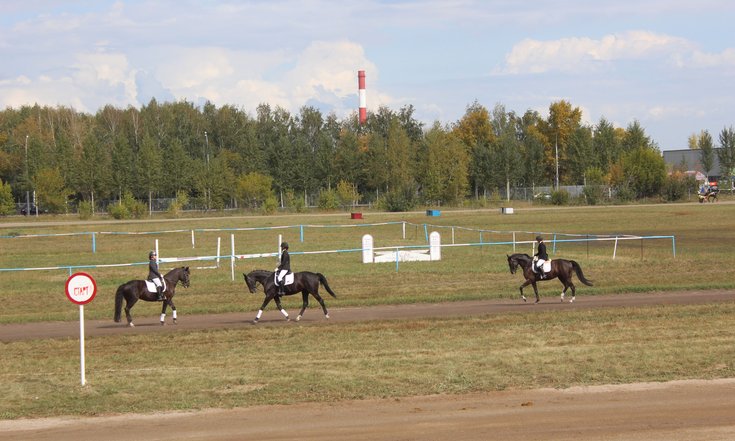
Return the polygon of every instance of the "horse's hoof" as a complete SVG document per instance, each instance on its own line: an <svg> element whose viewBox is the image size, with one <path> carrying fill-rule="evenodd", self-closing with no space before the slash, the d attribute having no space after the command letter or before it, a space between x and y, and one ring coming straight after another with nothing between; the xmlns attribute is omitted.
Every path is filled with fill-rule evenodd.
<svg viewBox="0 0 735 441"><path fill-rule="evenodd" d="M302 316L300 315L298 315L296 319L297 322L301 320Z"/></svg>
<svg viewBox="0 0 735 441"><path fill-rule="evenodd" d="M575 299L574 297L571 299L570 299L569 303L573 303Z"/></svg>
<svg viewBox="0 0 735 441"><path fill-rule="evenodd" d="M165 324L164 320L163 322L162 320L160 323L161 326L164 326Z"/></svg>
<svg viewBox="0 0 735 441"><path fill-rule="evenodd" d="M135 325L131 322L127 325L130 327L135 327Z"/></svg>
<svg viewBox="0 0 735 441"><path fill-rule="evenodd" d="M257 318L253 320L252 323L254 324L258 324L259 322L259 321Z"/></svg>
<svg viewBox="0 0 735 441"><path fill-rule="evenodd" d="M175 319L173 319L173 324L177 324L177 320Z"/></svg>
<svg viewBox="0 0 735 441"><path fill-rule="evenodd" d="M330 317L327 313L325 316L326 319L329 319Z"/></svg>
<svg viewBox="0 0 735 441"><path fill-rule="evenodd" d="M287 316L286 319L287 322L290 322L291 321L290 317Z"/></svg>

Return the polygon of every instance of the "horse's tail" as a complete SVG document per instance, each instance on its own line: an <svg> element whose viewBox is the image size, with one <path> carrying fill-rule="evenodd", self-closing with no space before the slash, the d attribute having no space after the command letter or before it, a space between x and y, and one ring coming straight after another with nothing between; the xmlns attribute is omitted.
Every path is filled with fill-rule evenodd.
<svg viewBox="0 0 735 441"><path fill-rule="evenodd" d="M336 295L331 289L328 284L326 277L322 274L321 273L317 273L320 282L325 288L330 295L335 298L337 297Z"/></svg>
<svg viewBox="0 0 735 441"><path fill-rule="evenodd" d="M124 285L121 285L117 290L115 297L115 305L114 322L120 322L121 318L122 306L124 294L124 288L123 290Z"/></svg>
<svg viewBox="0 0 735 441"><path fill-rule="evenodd" d="M576 261L572 260L570 261L577 276L580 281L584 284L588 286L593 286L592 282L590 280L586 279L582 271L581 267Z"/></svg>

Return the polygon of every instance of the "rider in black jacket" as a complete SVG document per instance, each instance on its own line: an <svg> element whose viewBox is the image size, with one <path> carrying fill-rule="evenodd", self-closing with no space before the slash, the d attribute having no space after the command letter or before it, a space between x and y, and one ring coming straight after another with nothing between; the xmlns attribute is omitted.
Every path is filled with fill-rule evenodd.
<svg viewBox="0 0 735 441"><path fill-rule="evenodd" d="M291 270L290 265L290 256L288 252L289 245L286 241L281 244L281 254L279 266L277 267L276 272L277 276L276 279L278 286L278 295L283 297L284 293L285 277Z"/></svg>
<svg viewBox="0 0 735 441"><path fill-rule="evenodd" d="M147 280L151 281L155 284L157 291L157 301L164 301L163 288L163 277L160 273L158 267L157 259L157 255L155 251L149 251L149 272Z"/></svg>
<svg viewBox="0 0 735 441"><path fill-rule="evenodd" d="M545 244L542 237L540 235L535 238L538 243L538 250L534 255L535 259L535 263L533 267L534 272L538 274L540 279L543 279L545 275L543 269L543 264L549 259L548 256Z"/></svg>

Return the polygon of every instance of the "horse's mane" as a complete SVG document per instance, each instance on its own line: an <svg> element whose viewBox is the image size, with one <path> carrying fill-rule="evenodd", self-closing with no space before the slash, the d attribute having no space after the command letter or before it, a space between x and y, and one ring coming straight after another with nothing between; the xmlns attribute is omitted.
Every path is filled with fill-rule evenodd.
<svg viewBox="0 0 735 441"><path fill-rule="evenodd" d="M256 269L252 271L251 270L250 274L257 275L268 275L274 272L272 271L261 269Z"/></svg>
<svg viewBox="0 0 735 441"><path fill-rule="evenodd" d="M529 255L525 253L516 253L511 255L508 257L515 258L522 258L531 259L533 258Z"/></svg>

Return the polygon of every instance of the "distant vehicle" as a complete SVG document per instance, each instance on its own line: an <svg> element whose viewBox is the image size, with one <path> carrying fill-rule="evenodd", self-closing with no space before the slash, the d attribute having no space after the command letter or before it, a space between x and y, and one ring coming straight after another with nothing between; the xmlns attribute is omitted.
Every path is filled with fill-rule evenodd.
<svg viewBox="0 0 735 441"><path fill-rule="evenodd" d="M716 202L719 191L719 186L718 188L717 182L709 182L701 186L698 193L699 201L701 203L706 202Z"/></svg>
<svg viewBox="0 0 735 441"><path fill-rule="evenodd" d="M31 215L35 215L36 213L41 214L43 214L47 212L47 211L37 207L36 205L32 204L31 204L30 208L30 212L27 212L28 207L29 206L25 204L21 207L20 212L20 214L26 216L30 214Z"/></svg>

